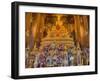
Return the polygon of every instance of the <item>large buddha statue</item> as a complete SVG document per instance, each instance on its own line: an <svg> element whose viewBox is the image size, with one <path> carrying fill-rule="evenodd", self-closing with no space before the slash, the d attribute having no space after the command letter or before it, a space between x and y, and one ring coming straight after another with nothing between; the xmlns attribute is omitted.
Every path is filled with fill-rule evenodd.
<svg viewBox="0 0 100 81"><path fill-rule="evenodd" d="M64 37L68 37L69 36L68 33L67 29L63 26L61 26L58 24L55 26L51 28L53 29L49 30L48 29L48 33L47 37L57 37L55 38Z"/></svg>
<svg viewBox="0 0 100 81"><path fill-rule="evenodd" d="M51 29L48 29L47 34L47 36L46 37L42 39L41 44L42 45L55 43L54 42L57 44L65 44L65 45L73 47L74 45L73 37L72 39L69 35L69 33L67 29L68 28L65 28L60 20L60 18L58 15L58 21L57 21L55 26L51 27Z"/></svg>

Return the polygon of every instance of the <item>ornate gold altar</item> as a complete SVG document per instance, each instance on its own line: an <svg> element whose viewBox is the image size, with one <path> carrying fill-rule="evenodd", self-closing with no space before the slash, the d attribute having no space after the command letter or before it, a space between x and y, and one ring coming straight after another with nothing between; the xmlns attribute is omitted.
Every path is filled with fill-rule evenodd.
<svg viewBox="0 0 100 81"><path fill-rule="evenodd" d="M51 28L53 29L49 30L48 29L48 33L46 37L42 39L41 44L41 46L48 44L53 44L51 43L59 44L63 44L68 47L73 47L74 46L74 42L73 38L69 36L69 34L65 28L65 27L58 25Z"/></svg>
<svg viewBox="0 0 100 81"><path fill-rule="evenodd" d="M56 22L56 26L51 27L51 29L48 29L47 34L47 36L46 37L42 39L41 44L41 46L46 46L44 45L55 43L56 45L63 44L65 44L63 45L67 47L65 48L74 47L74 41L72 37L70 37L70 35L68 31L62 24L62 23L59 18L60 18L60 15L56 16L58 17L58 21Z"/></svg>

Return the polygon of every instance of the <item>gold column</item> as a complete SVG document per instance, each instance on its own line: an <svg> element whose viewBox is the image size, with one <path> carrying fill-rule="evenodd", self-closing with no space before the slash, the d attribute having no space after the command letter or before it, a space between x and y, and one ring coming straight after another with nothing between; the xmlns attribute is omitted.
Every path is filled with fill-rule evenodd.
<svg viewBox="0 0 100 81"><path fill-rule="evenodd" d="M30 35L30 29L32 20L31 19L32 13L26 13L25 16L25 34L26 46L25 44L26 48L29 48L29 44L30 38L29 39Z"/></svg>
<svg viewBox="0 0 100 81"><path fill-rule="evenodd" d="M75 30L74 28L75 32L75 38L77 42L79 42L80 34L79 29L80 31L80 20L78 15L76 16L75 14L74 18L75 22L74 26Z"/></svg>

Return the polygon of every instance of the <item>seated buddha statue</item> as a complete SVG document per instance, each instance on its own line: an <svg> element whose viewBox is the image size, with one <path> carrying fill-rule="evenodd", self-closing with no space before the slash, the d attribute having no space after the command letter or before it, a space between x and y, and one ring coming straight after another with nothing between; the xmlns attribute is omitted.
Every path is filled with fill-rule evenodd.
<svg viewBox="0 0 100 81"><path fill-rule="evenodd" d="M63 22L58 21L60 22L56 22L56 25L52 27L50 28L52 29L48 29L47 34L48 35L41 40L41 45L45 45L50 44L50 45L54 42L57 44L55 45L59 44L63 44L67 46L72 47L74 46L74 43L73 38L71 38L67 29L67 28L64 27L62 23Z"/></svg>
<svg viewBox="0 0 100 81"><path fill-rule="evenodd" d="M63 26L58 24L55 26L51 28L53 29L49 30L48 28L48 33L47 37L68 37L68 32L66 28Z"/></svg>

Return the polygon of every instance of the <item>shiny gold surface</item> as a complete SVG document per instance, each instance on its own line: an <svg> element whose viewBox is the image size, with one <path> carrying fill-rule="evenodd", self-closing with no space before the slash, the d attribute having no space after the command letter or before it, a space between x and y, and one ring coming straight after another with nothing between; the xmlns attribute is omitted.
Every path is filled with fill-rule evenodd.
<svg viewBox="0 0 100 81"><path fill-rule="evenodd" d="M62 52L66 52L67 49L72 48L72 51L74 55L77 55L77 53L82 52L82 49L87 48L89 48L89 16L87 15L78 15L62 14L55 14L39 13L35 13L27 12L25 15L25 41L26 39L25 46L26 51L28 48L28 53L26 53L26 56L33 57L32 54L30 53L34 53L33 55L36 54L41 51L42 48L43 50L43 47L49 44L50 45L55 44L56 47L60 45L60 44L64 44L64 50L66 50ZM88 64L89 62L89 57L88 59L83 56L83 59L81 59L81 65ZM26 63L26 67L31 67L32 64L30 63L31 64L27 66L27 64ZM75 65L76 61L76 60L74 60L73 62ZM88 62L84 62L84 58L86 61ZM30 61L34 61L32 60L34 59L30 60Z"/></svg>

